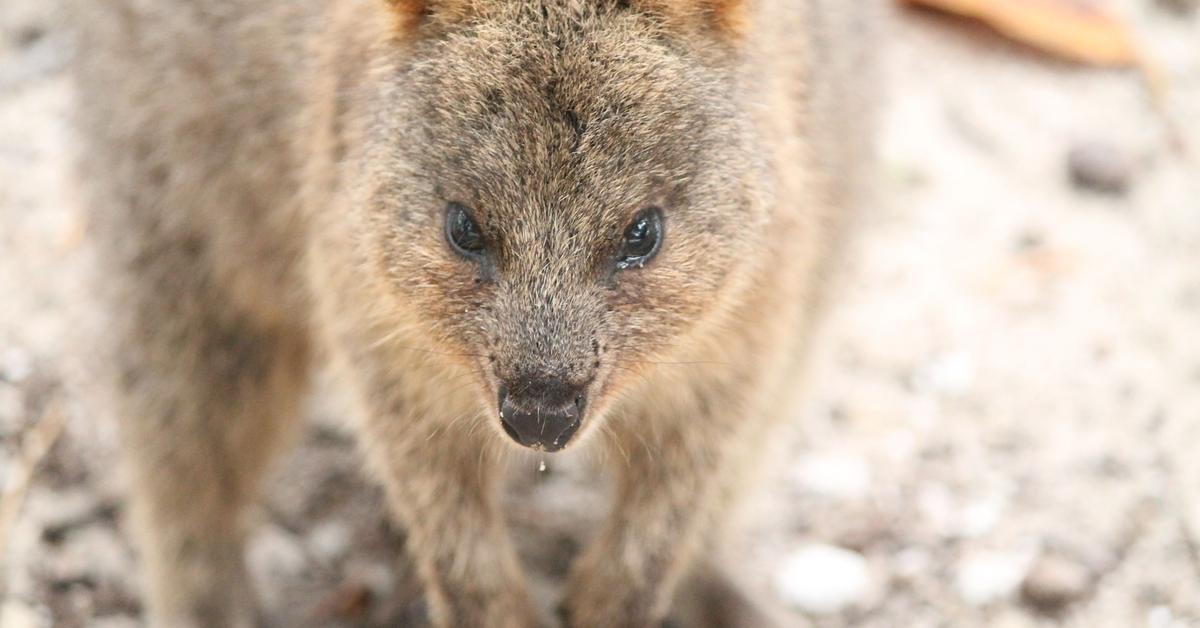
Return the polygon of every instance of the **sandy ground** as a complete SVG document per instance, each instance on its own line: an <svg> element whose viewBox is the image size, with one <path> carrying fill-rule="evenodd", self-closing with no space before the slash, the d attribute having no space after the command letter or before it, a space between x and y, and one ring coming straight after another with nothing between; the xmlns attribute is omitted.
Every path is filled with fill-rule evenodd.
<svg viewBox="0 0 1200 628"><path fill-rule="evenodd" d="M1171 87L1157 107L1136 72L1088 70L1067 66L944 18L905 14L885 47L890 87L881 144L881 196L865 217L859 245L814 356L813 393L800 409L784 463L749 509L745 535L732 552L751 585L782 609L788 626L985 626L1200 627L1200 257L1200 17L1175 16L1148 2L1120 2ZM64 394L61 382L78 378L73 337L88 325L86 225L65 167L73 144L66 117L73 95L62 70L70 49L44 1L6 0L0 6L0 470L6 490L0 510L1 628L138 626L140 604L132 551L122 535L121 478L114 468L112 423ZM411 575L401 559L403 536L381 517L378 491L363 481L334 396L322 393L312 403L313 429L275 475L248 552L264 604L283 626L400 626L416 614ZM584 467L554 458L547 472L522 471L512 509L516 534L539 592L548 605L567 560L601 507ZM66 430L39 465L13 526L3 527L37 430L59 414L66 416ZM1129 180L1126 193L1109 194L1083 189L1068 177L1068 153L1081 149Z"/></svg>

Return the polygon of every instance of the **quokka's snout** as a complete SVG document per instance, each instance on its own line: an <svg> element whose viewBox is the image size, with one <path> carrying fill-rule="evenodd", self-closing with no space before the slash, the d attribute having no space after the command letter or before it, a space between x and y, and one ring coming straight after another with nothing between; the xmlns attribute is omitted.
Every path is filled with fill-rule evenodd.
<svg viewBox="0 0 1200 628"><path fill-rule="evenodd" d="M486 319L487 338L473 348L487 352L488 362L478 364L484 373L484 398L495 399L491 421L499 420L499 428L519 445L539 451L556 452L580 441L587 423L601 421L601 391L611 379L605 376L610 356L602 348L607 346L612 333L599 280L555 265L548 268L527 267L516 277L503 278L492 287L492 303L478 314Z"/></svg>
<svg viewBox="0 0 1200 628"><path fill-rule="evenodd" d="M492 417L498 416L500 429L519 445L538 451L555 452L577 442L586 422L599 420L594 411L589 413L589 399L594 399L604 376L599 341L592 343L593 351L585 347L588 343L573 337L564 329L555 329L537 316L527 313L523 318L517 317L513 322L524 321L525 330L538 329L540 333L518 334L497 339L499 356L491 365L491 381L485 384L495 402Z"/></svg>
<svg viewBox="0 0 1200 628"><path fill-rule="evenodd" d="M587 405L586 385L574 385L560 379L537 379L501 385L498 401L500 421L505 432L516 442L531 449L552 452L562 449L569 443L581 427Z"/></svg>

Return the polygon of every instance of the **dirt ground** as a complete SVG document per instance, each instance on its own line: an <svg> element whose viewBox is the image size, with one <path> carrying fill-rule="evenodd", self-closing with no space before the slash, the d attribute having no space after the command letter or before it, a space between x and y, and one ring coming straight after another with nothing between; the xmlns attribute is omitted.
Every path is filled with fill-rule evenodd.
<svg viewBox="0 0 1200 628"><path fill-rule="evenodd" d="M879 198L866 213L855 254L814 355L812 389L778 470L746 511L745 528L729 557L755 591L783 611L788 626L1049 626L1174 628L1200 624L1200 372L1200 18L1164 10L1168 2L1119 1L1169 88L1156 102L1138 72L1082 69L1049 59L948 18L904 13L883 48L888 71ZM0 6L0 475L5 489L0 506L0 628L137 626L140 610L133 551L123 536L122 476L115 470L113 422L79 401L65 382L84 382L75 338L89 326L86 223L66 168L74 144L66 116L73 96L63 71L71 49L46 1L6 0ZM282 626L401 626L420 613L402 554L403 534L385 523L377 490L362 479L335 392L327 386L311 403L312 429L275 475L247 553L265 606ZM604 507L587 467L567 458L551 458L547 472L521 471L512 500L515 533L543 603L550 605L566 562ZM66 426L26 484L24 474L39 439L49 440L60 416ZM1072 181L1071 161L1097 181Z"/></svg>

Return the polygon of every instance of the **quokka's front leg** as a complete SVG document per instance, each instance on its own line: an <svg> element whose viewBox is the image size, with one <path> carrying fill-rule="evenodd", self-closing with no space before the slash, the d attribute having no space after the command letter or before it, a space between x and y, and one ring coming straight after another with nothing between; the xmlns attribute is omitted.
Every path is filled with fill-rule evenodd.
<svg viewBox="0 0 1200 628"><path fill-rule="evenodd" d="M666 617L677 586L688 573L699 546L709 539L747 465L746 447L761 437L761 424L738 428L725 417L699 412L683 421L671 416L659 429L635 429L664 417L648 417L643 421L622 421L613 426L614 447L623 450L611 457L618 469L616 504L607 527L575 563L561 610L568 628L657 628Z"/></svg>
<svg viewBox="0 0 1200 628"><path fill-rule="evenodd" d="M291 334L264 330L232 316L198 312L196 304L183 297L177 300L194 307L186 317L161 310L162 321L139 337L125 339L123 349L112 358L122 376L117 385L124 462L131 473L132 522L138 538L145 577L147 624L153 628L254 628L259 615L242 554L244 532L243 509L256 498L259 481L295 421L307 363L305 343Z"/></svg>
<svg viewBox="0 0 1200 628"><path fill-rule="evenodd" d="M368 419L364 437L369 461L383 480L391 509L407 530L407 548L421 575L433 625L443 628L533 628L538 622L496 496L501 471L496 436L470 418L443 415L444 410L397 414L382 412Z"/></svg>

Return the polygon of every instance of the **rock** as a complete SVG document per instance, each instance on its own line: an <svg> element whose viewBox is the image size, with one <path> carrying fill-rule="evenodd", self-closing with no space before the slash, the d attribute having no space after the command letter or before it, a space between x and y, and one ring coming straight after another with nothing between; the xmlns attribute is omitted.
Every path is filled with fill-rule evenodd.
<svg viewBox="0 0 1200 628"><path fill-rule="evenodd" d="M61 549L59 555L57 575L61 578L66 579L89 577L95 580L110 580L117 582L124 580L133 572L133 557L114 528L103 526L89 526L78 531L70 536Z"/></svg>
<svg viewBox="0 0 1200 628"><path fill-rule="evenodd" d="M916 390L947 396L958 396L967 393L975 383L976 363L972 357L964 352L952 351L936 356L926 364L922 365L913 373L912 384Z"/></svg>
<svg viewBox="0 0 1200 628"><path fill-rule="evenodd" d="M1166 11L1178 16L1189 16L1195 13L1200 4L1200 0L1156 0L1156 5Z"/></svg>
<svg viewBox="0 0 1200 628"><path fill-rule="evenodd" d="M963 506L959 526L960 535L965 538L980 538L992 530L999 523L1008 507L1008 500L1002 493L994 493L973 499Z"/></svg>
<svg viewBox="0 0 1200 628"><path fill-rule="evenodd" d="M0 380L16 383L20 383L27 379L33 372L33 360L27 351L13 347L8 347L0 351Z"/></svg>
<svg viewBox="0 0 1200 628"><path fill-rule="evenodd" d="M110 615L92 619L89 628L137 628L141 625L137 620L132 617L121 615Z"/></svg>
<svg viewBox="0 0 1200 628"><path fill-rule="evenodd" d="M336 521L328 521L320 524L310 531L307 536L307 542L314 556L328 564L336 561L345 555L351 544L351 532L346 524Z"/></svg>
<svg viewBox="0 0 1200 628"><path fill-rule="evenodd" d="M293 577L304 571L307 562L304 549L299 539L279 526L267 525L255 533L248 543L247 562L252 573L262 581L284 577Z"/></svg>
<svg viewBox="0 0 1200 628"><path fill-rule="evenodd" d="M50 625L49 619L34 609L14 599L9 599L0 606L0 627L7 628L42 628Z"/></svg>
<svg viewBox="0 0 1200 628"><path fill-rule="evenodd" d="M925 523L940 536L947 537L956 537L959 531L957 507L952 496L947 488L940 484L929 484L920 488L917 495L915 504Z"/></svg>
<svg viewBox="0 0 1200 628"><path fill-rule="evenodd" d="M26 508L29 516L42 527L42 539L53 544L61 543L69 534L103 518L104 513L99 494L94 491L79 487L69 487L61 491L44 491L32 495Z"/></svg>
<svg viewBox="0 0 1200 628"><path fill-rule="evenodd" d="M846 518L836 531L832 532L831 539L837 546L866 554L870 549L888 544L895 536L895 531L890 527L892 522L882 513L869 509L862 509L846 512Z"/></svg>
<svg viewBox="0 0 1200 628"><path fill-rule="evenodd" d="M1132 178L1133 164L1129 156L1117 147L1105 143L1089 141L1078 143L1070 149L1067 158L1068 169L1072 183L1079 188L1110 195L1124 195L1128 190Z"/></svg>
<svg viewBox="0 0 1200 628"><path fill-rule="evenodd" d="M0 379L0 437L9 437L19 433L25 428L25 399L23 393L17 386L9 384Z"/></svg>
<svg viewBox="0 0 1200 628"><path fill-rule="evenodd" d="M1014 596L1021 584L1029 562L1025 556L1015 552L999 552L990 551L974 553L961 560L956 571L955 587L961 598L970 604L980 606L1003 600Z"/></svg>
<svg viewBox="0 0 1200 628"><path fill-rule="evenodd" d="M286 583L293 580L305 571L308 562L303 539L278 525L269 524L260 526L251 537L247 545L246 558L247 569L253 582L257 583L257 593L262 606L268 609L281 608L286 602Z"/></svg>
<svg viewBox="0 0 1200 628"><path fill-rule="evenodd" d="M16 31L14 38L18 48L28 48L44 38L47 33L45 27L37 24L29 24Z"/></svg>
<svg viewBox="0 0 1200 628"><path fill-rule="evenodd" d="M795 478L804 489L820 495L839 499L852 500L864 497L869 489L871 481L871 472L867 463L861 456L833 453L822 453L805 457L795 470Z"/></svg>
<svg viewBox="0 0 1200 628"><path fill-rule="evenodd" d="M1055 554L1047 554L1037 560L1026 575L1021 585L1021 597L1026 604L1044 613L1056 613L1087 595L1093 580L1093 575L1087 567L1079 563Z"/></svg>
<svg viewBox="0 0 1200 628"><path fill-rule="evenodd" d="M1169 607L1159 605L1151 608L1147 615L1146 624L1148 628L1176 628L1174 615Z"/></svg>
<svg viewBox="0 0 1200 628"><path fill-rule="evenodd" d="M926 549L919 547L908 547L901 550L893 556L892 567L894 573L902 579L915 580L930 574L933 566L933 558Z"/></svg>
<svg viewBox="0 0 1200 628"><path fill-rule="evenodd" d="M361 622L370 612L374 596L372 590L364 583L357 581L345 581L332 591L326 594L317 605L312 614L326 620L354 621Z"/></svg>
<svg viewBox="0 0 1200 628"><path fill-rule="evenodd" d="M362 583L368 587L374 595L380 598L386 597L394 592L397 585L397 575L391 566L365 560L361 558L350 558L343 570L346 578Z"/></svg>
<svg viewBox="0 0 1200 628"><path fill-rule="evenodd" d="M821 615L836 613L862 604L867 598L872 583L867 562L861 554L841 548L828 545L811 545L795 552L786 558L776 575L774 584L778 593L787 604L806 613Z"/></svg>

